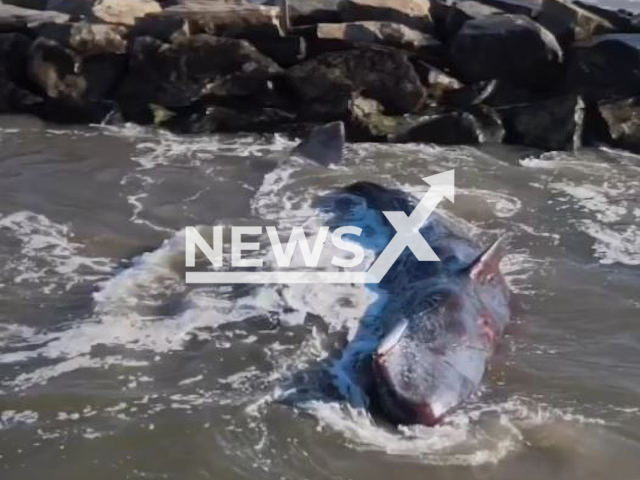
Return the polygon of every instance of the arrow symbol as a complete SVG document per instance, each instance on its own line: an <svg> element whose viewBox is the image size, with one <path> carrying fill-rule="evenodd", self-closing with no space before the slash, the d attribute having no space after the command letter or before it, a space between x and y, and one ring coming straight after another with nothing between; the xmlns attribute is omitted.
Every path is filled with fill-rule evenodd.
<svg viewBox="0 0 640 480"><path fill-rule="evenodd" d="M455 202L455 169L421 179L431 186L409 217L403 212L382 212L396 230L396 234L367 273L370 283L380 283L407 246L419 261L441 261L419 231L442 199L446 198L452 202Z"/></svg>

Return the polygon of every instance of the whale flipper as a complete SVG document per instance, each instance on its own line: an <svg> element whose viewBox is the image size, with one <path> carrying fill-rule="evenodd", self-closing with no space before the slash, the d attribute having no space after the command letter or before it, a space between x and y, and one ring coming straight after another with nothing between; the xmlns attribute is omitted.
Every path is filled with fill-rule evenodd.
<svg viewBox="0 0 640 480"><path fill-rule="evenodd" d="M316 128L311 132L309 136L293 149L292 155L302 157L311 161L321 166L328 166L331 164L338 164L342 162L345 139L345 131L343 122L334 122Z"/></svg>

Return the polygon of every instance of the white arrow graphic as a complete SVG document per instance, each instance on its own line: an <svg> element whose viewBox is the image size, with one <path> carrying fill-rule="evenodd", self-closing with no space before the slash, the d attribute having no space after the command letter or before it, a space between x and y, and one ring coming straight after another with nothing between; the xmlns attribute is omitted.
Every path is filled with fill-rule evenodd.
<svg viewBox="0 0 640 480"><path fill-rule="evenodd" d="M431 187L408 218L404 212L382 212L397 231L394 237L369 270L367 274L370 283L379 283L388 272L394 263L407 247L411 250L419 261L441 261L421 234L420 229L444 197L451 201L455 202L455 171L451 170L438 174L421 179L431 186Z"/></svg>

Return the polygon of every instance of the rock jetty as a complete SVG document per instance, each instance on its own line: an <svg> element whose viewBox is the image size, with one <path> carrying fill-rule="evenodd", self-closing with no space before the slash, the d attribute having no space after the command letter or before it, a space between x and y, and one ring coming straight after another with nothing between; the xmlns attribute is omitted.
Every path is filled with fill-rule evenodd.
<svg viewBox="0 0 640 480"><path fill-rule="evenodd" d="M66 123L136 122L184 133L229 132L301 132L317 124L339 120L345 122L348 138L354 141L423 142L449 144L513 143L548 150L573 150L583 145L608 144L640 153L640 14L566 0L279 0L260 4L234 0L6 0L0 4L0 113L29 113L50 121Z"/></svg>

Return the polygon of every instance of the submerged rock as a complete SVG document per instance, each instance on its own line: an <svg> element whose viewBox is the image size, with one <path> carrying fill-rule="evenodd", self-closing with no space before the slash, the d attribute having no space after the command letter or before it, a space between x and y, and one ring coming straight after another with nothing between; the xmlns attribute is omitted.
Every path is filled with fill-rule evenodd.
<svg viewBox="0 0 640 480"><path fill-rule="evenodd" d="M599 102L589 114L588 135L590 141L605 142L614 146L626 149L636 153L640 153L640 97L634 97L620 100Z"/></svg>
<svg viewBox="0 0 640 480"><path fill-rule="evenodd" d="M568 45L576 41L588 40L596 35L614 31L613 25L606 19L580 7L574 3L566 0L543 0L542 8L536 20L550 31L551 31L563 45Z"/></svg>
<svg viewBox="0 0 640 480"><path fill-rule="evenodd" d="M430 4L429 0L342 0L339 5L339 17L344 22L371 21L387 21L402 24L414 29L427 32L433 30L433 24L430 14Z"/></svg>
<svg viewBox="0 0 640 480"><path fill-rule="evenodd" d="M415 70L404 52L387 48L368 48L366 49L327 53L306 61L289 69L286 76L290 85L303 103L303 111L306 116L317 118L345 118L349 111L348 106L352 93L357 92L380 103L388 114L397 114L413 112L422 105L425 95L425 91Z"/></svg>
<svg viewBox="0 0 640 480"><path fill-rule="evenodd" d="M173 44L167 44L149 37L140 37L135 40L131 49L129 61L129 71L118 92L117 99L127 119L150 124L153 120L152 104L170 108L187 107L206 97L213 103L225 100L239 104L246 101L259 105L262 98L266 98L270 79L283 71L274 61L262 54L246 41L200 34L185 38Z"/></svg>
<svg viewBox="0 0 640 480"><path fill-rule="evenodd" d="M596 37L590 41L575 44L570 53L570 61L568 67L566 88L584 95L589 100L596 100L624 96L634 96L640 94L640 34L610 34Z"/></svg>
<svg viewBox="0 0 640 480"><path fill-rule="evenodd" d="M573 95L564 96L534 103L510 106L497 109L505 127L506 133L505 142L529 146L546 150L575 150L581 146L585 114L585 104L579 96Z"/></svg>
<svg viewBox="0 0 640 480"><path fill-rule="evenodd" d="M500 79L519 87L537 90L549 88L557 82L561 71L563 53L555 38L550 32L527 17L518 15L492 15L466 22L456 36L451 47L451 56L456 70L462 80L471 83L485 80Z"/></svg>
<svg viewBox="0 0 640 480"><path fill-rule="evenodd" d="M400 143L417 142L442 144L446 145L465 144L498 143L502 141L505 132L500 119L493 110L487 107L478 107L466 111L440 112L415 118L408 122L399 133L391 137L391 141Z"/></svg>
<svg viewBox="0 0 640 480"><path fill-rule="evenodd" d="M73 23L65 22L67 23L49 24L44 25L36 31L39 36L52 40L85 56L105 54L124 54L127 50L127 41L128 29L122 26L109 24L98 24L85 22Z"/></svg>

